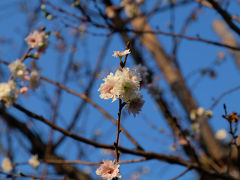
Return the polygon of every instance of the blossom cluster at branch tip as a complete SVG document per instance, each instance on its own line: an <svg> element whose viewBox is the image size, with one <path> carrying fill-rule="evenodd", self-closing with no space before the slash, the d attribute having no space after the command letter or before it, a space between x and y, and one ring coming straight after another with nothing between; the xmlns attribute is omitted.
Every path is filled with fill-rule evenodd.
<svg viewBox="0 0 240 180"><path fill-rule="evenodd" d="M124 67L119 69L114 73L116 74L111 73L105 78L104 79L104 83L102 83L99 89L97 90L101 92L100 97L100 98L104 99L108 99L112 98L112 102L114 102L118 97L126 102L127 102L139 96L140 92L140 82L141 78L140 75L133 71L128 68Z"/></svg>
<svg viewBox="0 0 240 180"><path fill-rule="evenodd" d="M13 76L13 77L17 77L21 78L25 76L27 72L27 68L25 64L24 64L19 60L17 60L8 65L9 68Z"/></svg>
<svg viewBox="0 0 240 180"><path fill-rule="evenodd" d="M41 30L40 32L37 30L33 31L35 32L29 34L25 39L25 40L31 49L32 48L38 48L34 55L31 54L32 57L36 59L38 59L42 53L44 53L48 46L49 42L48 40L49 32L45 33L44 30Z"/></svg>
<svg viewBox="0 0 240 180"><path fill-rule="evenodd" d="M9 80L8 82L4 83L0 83L0 101L3 101L6 107L8 107L12 105L18 97L19 94L26 94L26 96L30 87L33 91L34 90L38 87L40 79L40 76L37 70L32 70L32 72L30 74L28 73L26 65L21 62L20 60L17 60L8 65L8 66L12 74L12 76L13 80ZM21 80L21 85L17 82L20 82L17 80ZM26 81L28 81L28 85L25 84Z"/></svg>
<svg viewBox="0 0 240 180"><path fill-rule="evenodd" d="M42 31L38 32L40 31L36 30L34 32L29 34L25 39L25 40L29 46L31 48L35 48L43 46L47 43L47 40L48 36Z"/></svg>
<svg viewBox="0 0 240 180"><path fill-rule="evenodd" d="M4 102L5 106L9 107L10 106L12 105L17 98L18 96L18 90L16 86L16 83L12 80L11 80L6 83L0 83L0 100Z"/></svg>
<svg viewBox="0 0 240 180"><path fill-rule="evenodd" d="M119 166L120 166L119 164L114 162L115 161L107 160L103 160L103 162L100 166L96 171L96 174L100 176L104 179L110 180L116 177L119 178L121 178L121 176L119 172Z"/></svg>
<svg viewBox="0 0 240 180"><path fill-rule="evenodd" d="M12 171L13 170L13 166L11 160L8 158L4 158L1 164L1 168L2 168L4 172L8 173Z"/></svg>
<svg viewBox="0 0 240 180"><path fill-rule="evenodd" d="M131 53L130 50L131 49L128 49L124 51L114 51L113 55L111 56L118 58L119 56L120 59L124 56Z"/></svg>
<svg viewBox="0 0 240 180"><path fill-rule="evenodd" d="M32 167L36 169L39 165L40 163L40 161L38 159L38 155L33 155L29 160L28 162Z"/></svg>
<svg viewBox="0 0 240 180"><path fill-rule="evenodd" d="M191 111L190 114L190 119L192 120L196 120L198 117L203 116L208 117L206 118L211 118L213 113L211 112L213 111L207 110L203 109L205 108L200 107L199 108Z"/></svg>
<svg viewBox="0 0 240 180"><path fill-rule="evenodd" d="M131 69L130 69L126 67L120 68L116 70L115 74L111 73L105 78L103 79L104 83L101 84L99 89L97 90L101 92L100 97L100 98L105 99L112 99L112 103L113 102L118 98L124 101L126 104L125 108L128 112L130 114L132 113L134 117L140 112L142 107L144 103L144 100L142 100L142 96L140 93L140 87L141 83L146 82L146 78L148 74L146 67L139 65L135 67ZM115 51L113 56L118 57L121 59L122 56L127 54L131 52L130 51L129 49L123 52Z"/></svg>

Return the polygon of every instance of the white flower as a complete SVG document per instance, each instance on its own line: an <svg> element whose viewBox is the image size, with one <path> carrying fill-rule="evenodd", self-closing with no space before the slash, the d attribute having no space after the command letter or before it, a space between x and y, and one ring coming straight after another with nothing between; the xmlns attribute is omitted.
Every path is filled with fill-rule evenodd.
<svg viewBox="0 0 240 180"><path fill-rule="evenodd" d="M3 159L1 166L1 167L4 171L4 172L8 173L12 171L13 169L12 163L11 162L9 158L4 158L6 159Z"/></svg>
<svg viewBox="0 0 240 180"><path fill-rule="evenodd" d="M0 99L4 98L9 96L11 92L11 88L8 83L0 83Z"/></svg>
<svg viewBox="0 0 240 180"><path fill-rule="evenodd" d="M192 120L196 120L197 119L197 115L195 110L192 110L190 113L190 119Z"/></svg>
<svg viewBox="0 0 240 180"><path fill-rule="evenodd" d="M30 48L34 48L42 46L47 42L47 37L49 36L45 35L46 34L42 31L40 32L36 30L34 32L28 35L25 39L25 40L29 46Z"/></svg>
<svg viewBox="0 0 240 180"><path fill-rule="evenodd" d="M104 80L105 82L101 84L100 88L97 90L101 92L100 97L100 98L104 99L108 99L112 98L112 102L119 98L127 102L137 97L139 97L140 91L140 84L141 78L139 74L134 71L133 71L128 68L122 68L117 70L115 74L111 73Z"/></svg>
<svg viewBox="0 0 240 180"><path fill-rule="evenodd" d="M204 113L205 111L206 110L201 107L199 107L196 112L198 116L202 116Z"/></svg>
<svg viewBox="0 0 240 180"><path fill-rule="evenodd" d="M30 75L30 81L29 81L31 89L34 90L39 86L40 80L40 75L38 71L37 70L33 70Z"/></svg>
<svg viewBox="0 0 240 180"><path fill-rule="evenodd" d="M33 155L29 160L28 162L32 167L37 168L38 167L40 163L38 159L38 155Z"/></svg>
<svg viewBox="0 0 240 180"><path fill-rule="evenodd" d="M137 97L139 97L140 91L140 84L141 78L139 74L134 71L133 71L128 68L122 68L117 70L115 74L111 73L104 79L104 83L102 83L99 89L97 90L101 92L100 97L100 98L104 99L108 99L112 98L112 102L119 98L127 102Z"/></svg>
<svg viewBox="0 0 240 180"><path fill-rule="evenodd" d="M121 178L121 176L119 172L119 166L121 166L113 161L109 160L103 160L103 162L100 166L96 171L96 174L100 176L104 179L111 180L116 177L119 178Z"/></svg>
<svg viewBox="0 0 240 180"><path fill-rule="evenodd" d="M18 95L18 90L14 81L11 80L7 83L0 83L0 100L4 101L4 102L7 107L11 106L16 99L17 99Z"/></svg>
<svg viewBox="0 0 240 180"><path fill-rule="evenodd" d="M204 108L200 107L199 108L191 111L190 114L190 118L191 120L195 120L199 117L201 116L205 116L207 118L211 118L213 114L211 110L205 110Z"/></svg>
<svg viewBox="0 0 240 180"><path fill-rule="evenodd" d="M227 137L227 133L226 130L222 129L221 129L217 131L215 135L215 136L218 140L222 140L226 138Z"/></svg>
<svg viewBox="0 0 240 180"><path fill-rule="evenodd" d="M117 99L117 95L114 90L115 85L117 82L117 81L114 75L112 74L114 73L111 73L105 78L104 79L105 82L101 84L100 88L97 90L101 92L100 97L100 98L104 99L108 99L112 98L112 102L113 102Z"/></svg>
<svg viewBox="0 0 240 180"><path fill-rule="evenodd" d="M111 56L118 58L118 57L121 58L126 55L131 53L130 50L131 49L128 49L124 51L114 51L114 54Z"/></svg>
<svg viewBox="0 0 240 180"><path fill-rule="evenodd" d="M138 97L129 101L125 107L126 111L127 109L129 114L132 113L135 118L137 113L138 114L140 112L143 105L145 101L141 99L143 98L141 97L142 96Z"/></svg>
<svg viewBox="0 0 240 180"><path fill-rule="evenodd" d="M133 71L128 68L121 68L116 71L115 75L118 81L116 84L115 89L116 94L117 92L118 97L126 102L131 100L139 96L140 92L140 83L141 79L140 75Z"/></svg>
<svg viewBox="0 0 240 180"><path fill-rule="evenodd" d="M9 67L9 68L11 72L14 77L21 77L25 76L26 72L27 69L25 64L21 63L21 61L19 60L17 60L7 66Z"/></svg>

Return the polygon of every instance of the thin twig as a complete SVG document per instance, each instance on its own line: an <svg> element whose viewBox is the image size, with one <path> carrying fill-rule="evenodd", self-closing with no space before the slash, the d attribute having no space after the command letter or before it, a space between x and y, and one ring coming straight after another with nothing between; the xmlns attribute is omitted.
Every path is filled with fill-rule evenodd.
<svg viewBox="0 0 240 180"><path fill-rule="evenodd" d="M192 169L193 168L188 167L188 168L175 177L170 180L176 180L184 175Z"/></svg>

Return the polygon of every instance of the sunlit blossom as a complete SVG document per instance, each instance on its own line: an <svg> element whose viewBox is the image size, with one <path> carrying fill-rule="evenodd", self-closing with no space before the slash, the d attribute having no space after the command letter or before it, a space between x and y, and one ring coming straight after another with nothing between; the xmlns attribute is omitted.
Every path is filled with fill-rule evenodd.
<svg viewBox="0 0 240 180"><path fill-rule="evenodd" d="M215 136L218 140L222 140L226 138L227 137L227 133L225 129L221 129L217 131L215 135Z"/></svg>
<svg viewBox="0 0 240 180"><path fill-rule="evenodd" d="M96 174L100 176L104 179L110 180L116 177L119 178L121 178L121 176L119 172L119 166L121 166L113 161L109 160L103 160L103 162L100 166L96 171Z"/></svg>
<svg viewBox="0 0 240 180"><path fill-rule="evenodd" d="M24 64L19 60L17 60L8 65L9 68L11 72L14 77L20 77L20 78L24 76L25 76L27 68L25 64Z"/></svg>
<svg viewBox="0 0 240 180"><path fill-rule="evenodd" d="M33 167L36 168L39 166L40 162L38 159L38 155L34 155L29 159L28 163Z"/></svg>
<svg viewBox="0 0 240 180"><path fill-rule="evenodd" d="M199 108L191 111L190 114L190 119L192 120L196 120L198 117L203 116L208 117L206 118L211 118L213 114L211 110L205 110L204 108L200 107Z"/></svg>
<svg viewBox="0 0 240 180"><path fill-rule="evenodd" d="M9 158L5 158L5 160L4 158L1 165L1 169L2 168L4 172L8 173L12 171L13 169L12 163L10 159Z"/></svg>
<svg viewBox="0 0 240 180"><path fill-rule="evenodd" d="M18 96L18 90L14 81L11 80L7 83L0 83L0 100L2 100L5 104L5 106L9 107L9 105L10 107L17 98Z"/></svg>
<svg viewBox="0 0 240 180"><path fill-rule="evenodd" d="M114 51L114 54L112 56L117 58L120 57L121 58L126 55L131 53L130 50L131 49L128 49L124 51Z"/></svg>
<svg viewBox="0 0 240 180"><path fill-rule="evenodd" d="M25 40L29 46L30 48L34 48L42 46L47 42L47 35L44 35L46 34L42 31L38 32L40 31L35 30L34 32L28 35L25 39Z"/></svg>
<svg viewBox="0 0 240 180"><path fill-rule="evenodd" d="M100 98L104 99L108 99L112 98L112 102L119 98L127 102L139 96L140 92L140 83L141 79L140 75L133 71L128 68L121 68L117 70L115 74L111 73L104 79L104 83L102 83L99 89L97 90L101 92L100 97Z"/></svg>

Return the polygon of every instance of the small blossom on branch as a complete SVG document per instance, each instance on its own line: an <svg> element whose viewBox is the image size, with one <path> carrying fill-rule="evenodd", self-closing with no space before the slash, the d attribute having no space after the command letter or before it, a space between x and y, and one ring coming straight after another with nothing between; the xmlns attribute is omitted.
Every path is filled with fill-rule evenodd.
<svg viewBox="0 0 240 180"><path fill-rule="evenodd" d="M117 93L116 95L115 90L114 88L117 81L114 75L112 74L114 73L110 73L105 79L104 77L104 83L102 83L99 89L97 90L101 92L100 97L100 98L104 99L108 99L112 98L112 102L114 102L117 98Z"/></svg>
<svg viewBox="0 0 240 180"><path fill-rule="evenodd" d="M101 84L100 88L97 90L101 92L100 97L100 98L104 99L108 99L112 98L112 102L114 102L118 97L126 102L138 97L140 93L140 84L141 78L139 74L134 71L133 71L128 68L124 67L117 70L115 74L111 73L104 80L105 82Z"/></svg>
<svg viewBox="0 0 240 180"><path fill-rule="evenodd" d="M115 161L107 160L103 160L103 162L100 166L96 171L96 174L100 176L104 179L110 180L116 177L119 178L121 178L121 176L119 172L119 166L120 166L119 164L114 162Z"/></svg>
<svg viewBox="0 0 240 180"><path fill-rule="evenodd" d="M139 74L125 67L126 68L121 68L117 70L115 74L117 81L115 88L117 94L120 99L124 100L124 102L127 102L139 96L140 92L140 84L141 78Z"/></svg>
<svg viewBox="0 0 240 180"><path fill-rule="evenodd" d="M32 48L40 47L47 43L47 38L48 36L42 31L38 32L40 31L35 30L34 32L28 35L25 39L25 40L31 49Z"/></svg>
<svg viewBox="0 0 240 180"><path fill-rule="evenodd" d="M200 107L199 108L191 111L190 114L190 118L191 120L195 120L199 117L201 116L205 116L207 118L211 118L213 114L212 111L208 110L203 109L205 108Z"/></svg>
<svg viewBox="0 0 240 180"><path fill-rule="evenodd" d="M36 169L39 165L40 163L38 159L38 155L33 155L29 160L28 162L32 167Z"/></svg>
<svg viewBox="0 0 240 180"><path fill-rule="evenodd" d="M4 172L8 173L12 171L13 170L13 166L11 160L9 158L5 158L5 160L4 158L1 165L1 169L2 168Z"/></svg>
<svg viewBox="0 0 240 180"><path fill-rule="evenodd" d="M9 67L9 68L11 72L14 77L18 77L21 78L25 76L27 72L26 69L27 71L26 65L20 62L22 61L19 60L17 60L7 66Z"/></svg>
<svg viewBox="0 0 240 180"><path fill-rule="evenodd" d="M114 54L111 56L118 58L119 56L120 59L124 56L131 53L130 50L131 49L128 49L124 51L114 51Z"/></svg>
<svg viewBox="0 0 240 180"><path fill-rule="evenodd" d="M18 95L18 90L14 81L11 80L7 83L0 83L0 100L4 102L7 107L11 106L16 99L17 99Z"/></svg>
<svg viewBox="0 0 240 180"><path fill-rule="evenodd" d="M128 112L130 114L132 113L135 118L137 113L138 114L140 112L145 101L143 99L142 101L142 96L140 96L136 98L131 100L132 101L129 101L125 107L125 108Z"/></svg>

